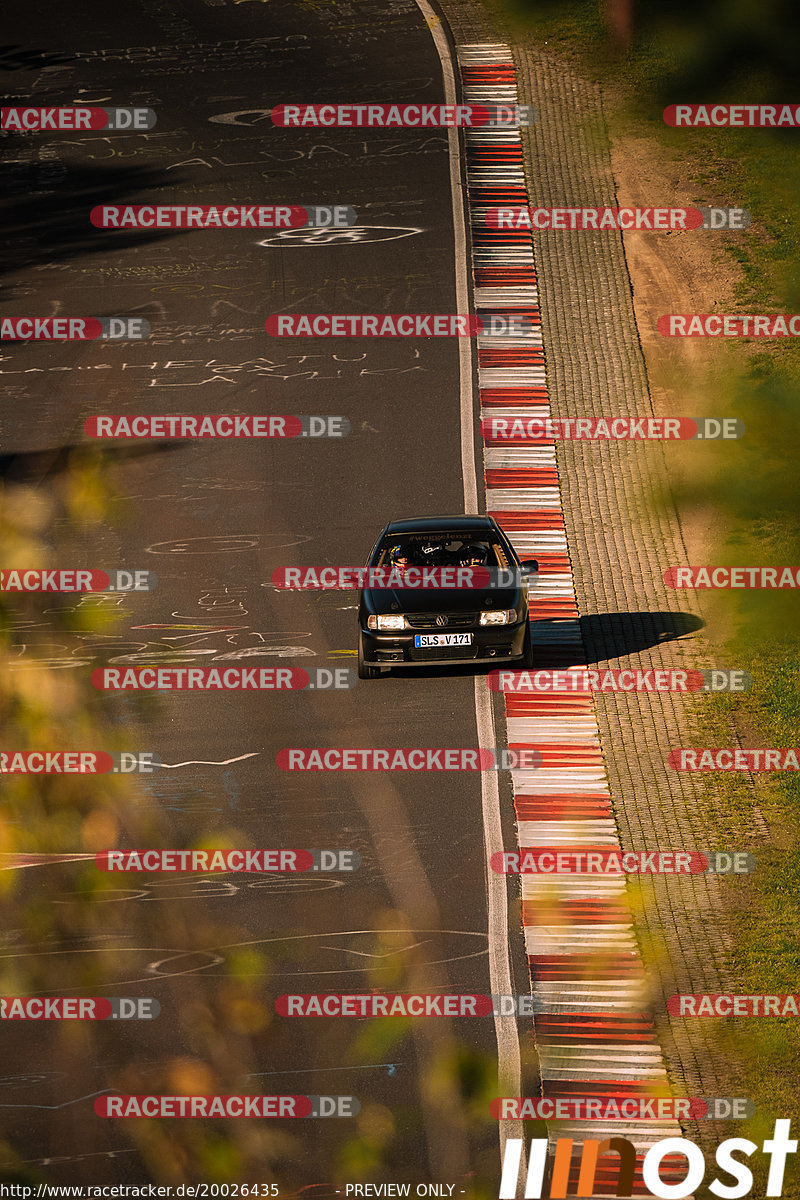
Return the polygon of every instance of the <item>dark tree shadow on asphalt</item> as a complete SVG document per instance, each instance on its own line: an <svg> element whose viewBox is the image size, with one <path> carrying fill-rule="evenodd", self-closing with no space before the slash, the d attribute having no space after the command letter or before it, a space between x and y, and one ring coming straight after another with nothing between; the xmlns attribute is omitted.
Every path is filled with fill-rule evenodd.
<svg viewBox="0 0 800 1200"><path fill-rule="evenodd" d="M171 175L168 180L164 171L147 168L101 167L71 162L62 164L63 173L46 191L34 181L19 180L0 208L4 236L0 256L0 271L3 275L106 251L117 252L173 237L183 231L171 230L152 231L138 229L120 230L95 228L90 221L90 211L97 206L159 201L152 193L168 184L171 192L181 183Z"/></svg>
<svg viewBox="0 0 800 1200"><path fill-rule="evenodd" d="M93 163L91 149L82 152L82 161L40 157L40 135L14 131L0 132L0 153L4 182L0 207L3 237L0 247L0 275L6 276L106 251L117 252L174 237L180 230L100 229L90 223L90 210L101 205L159 202L154 192L168 187L171 194L184 183L175 173L153 168ZM74 55L51 54L14 44L0 45L0 78L13 71L28 75L46 68L74 61ZM10 76L0 96L4 106L47 106L47 99L31 100L25 83ZM18 296L13 286L1 294L4 300L13 300ZM10 94L10 87L20 82L20 94ZM90 149L92 137L82 138Z"/></svg>
<svg viewBox="0 0 800 1200"><path fill-rule="evenodd" d="M23 70L35 70L40 71L46 68L74 61L74 55L55 54L33 49L17 43L8 43L0 45L0 72L7 72ZM17 103L24 104L23 99Z"/></svg>
<svg viewBox="0 0 800 1200"><path fill-rule="evenodd" d="M0 454L0 481L34 486L42 484L50 477L63 474L80 465L82 459L96 461L99 455L105 465L113 465L169 452L184 448L189 443L175 440L148 444L136 444L129 446L110 446L93 443L74 443L43 450Z"/></svg>

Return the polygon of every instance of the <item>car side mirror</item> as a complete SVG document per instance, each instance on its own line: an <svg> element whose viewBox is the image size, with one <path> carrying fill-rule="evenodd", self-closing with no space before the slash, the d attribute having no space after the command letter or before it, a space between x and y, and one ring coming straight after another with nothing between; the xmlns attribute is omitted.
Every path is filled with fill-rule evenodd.
<svg viewBox="0 0 800 1200"><path fill-rule="evenodd" d="M520 564L521 568L521 573L523 577L528 576L538 575L539 569L538 560L532 559L528 560L522 560Z"/></svg>

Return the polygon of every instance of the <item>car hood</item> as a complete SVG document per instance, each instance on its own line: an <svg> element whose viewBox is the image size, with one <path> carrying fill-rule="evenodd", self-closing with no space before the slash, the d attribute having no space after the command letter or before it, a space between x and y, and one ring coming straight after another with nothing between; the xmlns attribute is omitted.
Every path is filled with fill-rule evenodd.
<svg viewBox="0 0 800 1200"><path fill-rule="evenodd" d="M412 589L365 589L362 594L363 602L375 613L406 612L467 612L485 609L506 609L515 607L519 604L520 589L513 588L471 589L467 588L451 589L418 588Z"/></svg>

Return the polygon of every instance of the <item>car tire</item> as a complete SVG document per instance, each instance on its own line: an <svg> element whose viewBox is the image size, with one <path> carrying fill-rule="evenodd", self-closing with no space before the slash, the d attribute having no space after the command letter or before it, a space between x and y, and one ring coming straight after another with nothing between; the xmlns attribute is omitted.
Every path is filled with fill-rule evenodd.
<svg viewBox="0 0 800 1200"><path fill-rule="evenodd" d="M365 661L364 654L363 635L359 634L358 651L357 668L358 678L364 680L379 678L381 672L380 668L371 666Z"/></svg>
<svg viewBox="0 0 800 1200"><path fill-rule="evenodd" d="M534 651L530 621L527 624L523 642L523 653L520 660L522 668L528 670L532 669L534 665Z"/></svg>

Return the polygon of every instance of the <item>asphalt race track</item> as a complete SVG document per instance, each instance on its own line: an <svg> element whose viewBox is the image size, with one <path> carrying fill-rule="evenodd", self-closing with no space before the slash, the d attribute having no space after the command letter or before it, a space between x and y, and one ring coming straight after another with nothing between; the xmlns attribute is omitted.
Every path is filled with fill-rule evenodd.
<svg viewBox="0 0 800 1200"><path fill-rule="evenodd" d="M3 896L3 992L156 998L158 1019L99 1025L23 1022L3 1029L0 1108L21 1177L69 1184L222 1179L280 1183L282 1194L337 1195L329 1179L347 1176L436 1181L491 1195L499 1169L498 1128L483 1099L496 1089L497 1046L492 1018L390 1022L280 1017L274 999L287 991L491 992L481 776L471 772L289 773L275 759L286 746L477 747L474 670L417 671L333 691L116 694L91 687L91 671L107 666L355 668L355 592L278 590L272 572L296 564L362 564L383 524L397 517L464 512L458 341L454 339L280 339L264 332L264 319L279 312L458 312L447 130L277 129L268 118L273 105L295 101L443 101L442 70L430 31L416 4L143 1L121 6L33 3L6 15L0 67L5 105L146 105L158 115L150 133L63 132L6 135L2 316L138 317L150 322L144 341L3 344L2 470L14 503L35 512L34 496L52 513L46 565L153 570L158 587L91 606L60 595L20 599L6 666L45 699L52 680L113 749L154 753L166 766L151 776L84 778L69 799L83 812L82 841L68 844L53 808L46 836L26 840L25 809L14 807L4 836L15 883ZM235 846L351 849L362 858L357 873L109 876L99 887L90 857L108 831L120 846ZM362 1118L271 1122L114 1121L94 1115L93 1099L106 1092L170 1092L355 1095ZM346 230L100 230L88 221L94 205L158 204L340 204L355 208L358 224ZM350 423L346 438L91 441L83 422L110 413L339 415ZM65 742L55 690L48 725L6 727L8 747L84 749L77 717ZM515 905L509 954L516 992L528 988ZM97 510L68 483L74 471L85 471L98 490ZM86 824L95 803L112 824Z"/></svg>

